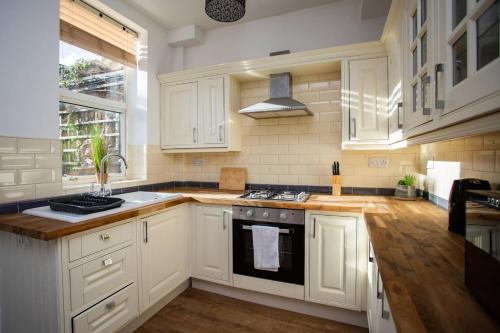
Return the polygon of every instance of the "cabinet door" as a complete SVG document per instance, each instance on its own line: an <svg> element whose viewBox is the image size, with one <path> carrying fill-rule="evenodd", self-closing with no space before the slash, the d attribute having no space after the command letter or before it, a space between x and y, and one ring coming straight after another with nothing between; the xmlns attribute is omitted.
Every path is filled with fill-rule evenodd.
<svg viewBox="0 0 500 333"><path fill-rule="evenodd" d="M352 217L321 215L312 215L308 221L307 230L309 230L309 272L308 287L306 284L306 299L310 301L338 306L344 306L351 307L356 305L357 253L356 245L357 223L357 219Z"/></svg>
<svg viewBox="0 0 500 333"><path fill-rule="evenodd" d="M373 253L372 247L370 242L369 247L368 261L367 282L367 318L369 330L371 332L376 332L377 320L376 316L377 308L377 294L378 270Z"/></svg>
<svg viewBox="0 0 500 333"><path fill-rule="evenodd" d="M388 139L388 95L387 69L387 57L379 58L359 60L351 60L349 63L349 105L350 129L349 134L350 140L384 140Z"/></svg>
<svg viewBox="0 0 500 333"><path fill-rule="evenodd" d="M200 144L207 146L214 146L223 145L226 143L225 136L225 120L224 97L224 79L220 77L218 78L214 78L201 80L198 82L199 104L198 111L199 109L200 129Z"/></svg>
<svg viewBox="0 0 500 333"><path fill-rule="evenodd" d="M140 219L142 234L141 248L142 266L142 282L143 310L152 305L163 297L188 278L188 256L187 239L188 221L186 221L187 214L186 207L180 207L155 215Z"/></svg>
<svg viewBox="0 0 500 333"><path fill-rule="evenodd" d="M162 85L161 118L161 131L162 147L189 147L196 146L198 142L198 132L197 121L198 103L197 82L170 86L166 85Z"/></svg>
<svg viewBox="0 0 500 333"><path fill-rule="evenodd" d="M229 211L221 207L195 206L195 225L194 229L195 237L195 244L193 270L194 277L215 282L229 283L229 241L230 231L229 229L231 220Z"/></svg>

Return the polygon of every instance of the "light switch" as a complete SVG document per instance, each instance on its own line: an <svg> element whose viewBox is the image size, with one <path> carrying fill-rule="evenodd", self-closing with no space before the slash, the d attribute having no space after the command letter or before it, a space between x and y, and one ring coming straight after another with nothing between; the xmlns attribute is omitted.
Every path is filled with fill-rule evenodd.
<svg viewBox="0 0 500 333"><path fill-rule="evenodd" d="M387 157L369 157L368 160L368 166L372 168L384 168L388 167L388 161Z"/></svg>

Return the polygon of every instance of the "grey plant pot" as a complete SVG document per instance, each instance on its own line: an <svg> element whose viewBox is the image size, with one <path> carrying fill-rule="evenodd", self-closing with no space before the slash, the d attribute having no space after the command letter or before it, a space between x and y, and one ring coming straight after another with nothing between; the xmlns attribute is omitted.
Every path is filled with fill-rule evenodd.
<svg viewBox="0 0 500 333"><path fill-rule="evenodd" d="M415 199L416 197L416 190L415 186L399 185L397 185L395 193L395 196L400 198L409 199Z"/></svg>

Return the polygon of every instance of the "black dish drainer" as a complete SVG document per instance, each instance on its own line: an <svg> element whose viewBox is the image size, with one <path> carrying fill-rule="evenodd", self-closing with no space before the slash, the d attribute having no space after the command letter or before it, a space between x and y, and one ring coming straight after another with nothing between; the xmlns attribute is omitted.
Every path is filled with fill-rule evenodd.
<svg viewBox="0 0 500 333"><path fill-rule="evenodd" d="M50 208L53 210L76 214L89 214L104 211L111 209L120 207L125 201L119 198L97 196L89 194L80 194L76 195L51 199L48 200Z"/></svg>

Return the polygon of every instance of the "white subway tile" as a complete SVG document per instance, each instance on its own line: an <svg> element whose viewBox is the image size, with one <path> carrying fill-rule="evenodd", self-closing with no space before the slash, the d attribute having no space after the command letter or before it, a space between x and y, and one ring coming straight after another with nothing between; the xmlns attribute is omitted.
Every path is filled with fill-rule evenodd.
<svg viewBox="0 0 500 333"><path fill-rule="evenodd" d="M18 148L18 152L21 153L50 153L51 151L51 140L45 139L27 139L21 138L17 140Z"/></svg>
<svg viewBox="0 0 500 333"><path fill-rule="evenodd" d="M15 138L5 137L0 137L0 153L15 153L17 150L17 141Z"/></svg>
<svg viewBox="0 0 500 333"><path fill-rule="evenodd" d="M473 154L473 170L477 171L492 172L495 170L495 161L496 157L494 151L474 151Z"/></svg>
<svg viewBox="0 0 500 333"><path fill-rule="evenodd" d="M0 186L8 186L17 185L17 171L15 170L0 170Z"/></svg>
<svg viewBox="0 0 500 333"><path fill-rule="evenodd" d="M29 168L33 168L35 165L34 155L30 154L0 154L0 168L5 169L14 169Z"/></svg>
<svg viewBox="0 0 500 333"><path fill-rule="evenodd" d="M0 187L0 202L2 203L16 201L27 200L35 198L35 185L26 185L24 186L16 186Z"/></svg>
<svg viewBox="0 0 500 333"><path fill-rule="evenodd" d="M42 184L36 184L35 187L36 194L36 198L45 198L53 196L58 196L63 194L62 183L46 183Z"/></svg>
<svg viewBox="0 0 500 333"><path fill-rule="evenodd" d="M26 170L19 170L19 184L25 185L26 184L49 183L53 182L53 178L52 169L28 169Z"/></svg>
<svg viewBox="0 0 500 333"><path fill-rule="evenodd" d="M60 154L36 154L35 157L35 167L38 168L61 168L62 164L62 158Z"/></svg>

